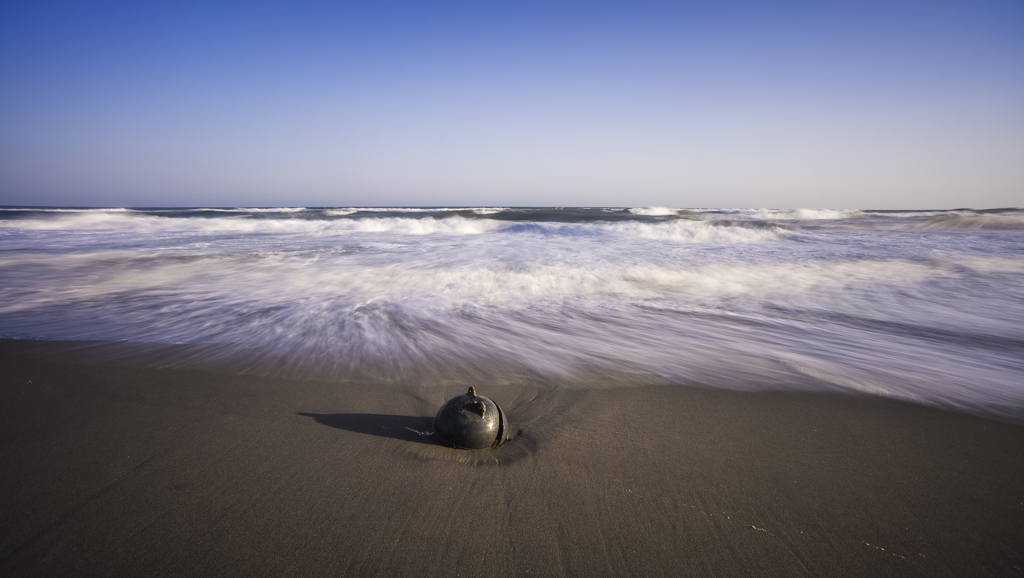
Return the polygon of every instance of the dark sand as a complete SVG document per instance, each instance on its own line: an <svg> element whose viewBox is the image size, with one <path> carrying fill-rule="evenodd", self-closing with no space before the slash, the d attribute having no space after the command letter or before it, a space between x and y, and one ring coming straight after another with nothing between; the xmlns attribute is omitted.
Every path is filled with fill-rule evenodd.
<svg viewBox="0 0 1024 578"><path fill-rule="evenodd" d="M501 449L472 452L450 450L411 430L429 430L433 414L447 398L464 392L462 384L332 383L166 369L148 369L112 362L70 363L57 350L0 340L0 574L7 576L713 576L1024 576L1024 426L877 399L806 393L745 393L676 386L583 389L530 379L478 390L503 406L519 436Z"/></svg>

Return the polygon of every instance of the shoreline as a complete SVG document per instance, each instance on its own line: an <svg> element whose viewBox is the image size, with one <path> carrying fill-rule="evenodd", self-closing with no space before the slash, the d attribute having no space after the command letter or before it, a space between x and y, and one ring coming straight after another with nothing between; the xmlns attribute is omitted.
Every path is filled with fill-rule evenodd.
<svg viewBox="0 0 1024 578"><path fill-rule="evenodd" d="M52 344L1 340L0 345L1 510L6 521L0 536L0 573L7 576L76 575L441 575L529 576L639 575L811 575L1024 575L1024 426L878 398L792 391L752 392L644 385L588 389L529 378L477 389L503 407L517 436L499 449L468 452L444 448L424 435L440 403L461 392L461 384L434 382L335 382L131 366L109 361L71 362Z"/></svg>

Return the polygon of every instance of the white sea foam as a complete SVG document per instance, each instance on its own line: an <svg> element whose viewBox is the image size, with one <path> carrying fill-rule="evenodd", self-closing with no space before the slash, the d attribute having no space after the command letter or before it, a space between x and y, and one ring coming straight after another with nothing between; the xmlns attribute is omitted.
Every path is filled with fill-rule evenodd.
<svg viewBox="0 0 1024 578"><path fill-rule="evenodd" d="M147 341L159 343L219 344L230 350L255 352L254 367L280 358L282 371L308 366L340 373L356 367L418 367L429 362L465 370L502 364L570 378L577 371L627 371L722 387L801 387L844 390L962 408L1024 408L1020 352L1024 338L1024 238L1015 227L977 227L965 218L1013 222L1017 214L962 211L897 220L865 213L852 225L828 212L709 210L660 222L619 209L506 209L522 213L492 218L476 209L406 211L334 208L262 213L241 209L189 214L182 210L67 210L0 216L0 337ZM813 227L781 222L780 216L815 220Z"/></svg>
<svg viewBox="0 0 1024 578"><path fill-rule="evenodd" d="M939 211L911 211L889 212L865 211L866 216L883 219L914 219L924 217L961 214L961 212L955 211L937 210Z"/></svg>
<svg viewBox="0 0 1024 578"><path fill-rule="evenodd" d="M27 207L0 207L0 211L40 212L44 213L48 212L53 213L92 213L96 212L109 213L117 213L136 212L136 209L124 208L59 208L43 207L39 208Z"/></svg>
<svg viewBox="0 0 1024 578"><path fill-rule="evenodd" d="M220 207L208 207L204 208L175 209L173 208L147 210L147 212L213 212L236 213L296 213L306 211L306 207L281 207L271 208L265 207L261 208L249 207L232 207L228 208Z"/></svg>
<svg viewBox="0 0 1024 578"><path fill-rule="evenodd" d="M450 211L456 209L438 208L408 207L349 207L341 210L357 212L377 212L400 213L416 213Z"/></svg>
<svg viewBox="0 0 1024 578"><path fill-rule="evenodd" d="M894 396L893 391L877 383L873 383L870 377L859 375L848 367L823 367L821 360L803 358L801 359L782 359L783 363L800 373L839 387L867 394L890 397Z"/></svg>
<svg viewBox="0 0 1024 578"><path fill-rule="evenodd" d="M443 234L477 234L498 229L501 223L490 221L469 220L459 217L414 219L393 217L373 217L349 220L286 219L252 219L241 216L233 216L213 218L177 218L144 214L133 214L98 212L73 215L58 219L18 220L0 221L0 228L37 230L128 231L143 233L225 233L229 232L259 234L287 233L317 235L341 234L349 232L387 232L412 235Z"/></svg>
<svg viewBox="0 0 1024 578"><path fill-rule="evenodd" d="M419 219L400 218L396 217L374 218L366 218L354 220L332 222L334 232L348 231L374 233L387 233L407 235L475 235L493 232L502 229L504 224L498 221L471 219L455 216L436 219L431 217Z"/></svg>
<svg viewBox="0 0 1024 578"><path fill-rule="evenodd" d="M665 216L678 214L679 210L665 207L651 206L650 207L638 208L632 208L628 210L632 214L646 216Z"/></svg>
<svg viewBox="0 0 1024 578"><path fill-rule="evenodd" d="M663 223L649 223L627 222L608 224L608 228L614 231L647 239L685 243L755 243L776 241L790 234L778 228L759 229L736 227L717 226L706 222L685 220L677 220Z"/></svg>
<svg viewBox="0 0 1024 578"><path fill-rule="evenodd" d="M400 268L367 266L336 259L309 259L272 253L256 258L209 256L182 258L166 255L132 255L135 266L125 266L126 252L109 251L93 255L8 258L0 262L0 269L32 264L67 273L78 270L80 277L69 276L61 286L37 286L37 295L46 302L81 299L101 299L115 295L163 289L189 293L202 292L220 304L257 299L267 305L307 300L388 301L427 301L446 307L460 307L467 304L503 306L576 301L635 303L669 300L678 303L712 304L741 298L761 300L840 291L847 287L912 284L931 278L953 275L971 262L953 262L940 265L900 261L858 261L817 265L791 264L717 264L698 267L616 266L593 267L544 265L515 269L475 266L440 269L428 266ZM1024 272L1020 261L994 258L982 264L987 271ZM22 301L0 308L0 312L38 305Z"/></svg>
<svg viewBox="0 0 1024 578"><path fill-rule="evenodd" d="M735 209L726 212L730 218L765 220L834 220L861 217L864 213L858 210L811 209L803 208L796 209Z"/></svg>
<svg viewBox="0 0 1024 578"><path fill-rule="evenodd" d="M759 229L719 226L699 221L683 220L659 223L621 222L554 223L530 223L449 216L443 218L373 217L334 220L314 219L252 219L241 216L210 218L178 218L138 213L96 212L75 214L62 218L0 221L0 229L133 232L149 234L170 233L218 234L231 233L258 234L296 234L324 236L358 233L386 233L400 235L477 235L499 232L564 236L595 235L612 235L684 243L753 243L777 240L789 234L777 228Z"/></svg>
<svg viewBox="0 0 1024 578"><path fill-rule="evenodd" d="M341 208L329 209L325 211L329 214L346 215L361 212L414 213L460 212L465 211L470 211L480 215L485 215L496 214L509 209L502 207L439 207L435 208L425 207L349 207Z"/></svg>

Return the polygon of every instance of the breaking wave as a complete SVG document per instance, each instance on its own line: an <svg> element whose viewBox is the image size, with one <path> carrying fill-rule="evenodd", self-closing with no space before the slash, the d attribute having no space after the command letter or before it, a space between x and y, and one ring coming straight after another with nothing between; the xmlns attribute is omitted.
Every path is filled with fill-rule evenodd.
<svg viewBox="0 0 1024 578"><path fill-rule="evenodd" d="M966 229L989 230L1024 230L1024 214L1018 213L1016 214L959 215L946 215L929 217L922 224L922 228L937 229Z"/></svg>
<svg viewBox="0 0 1024 578"><path fill-rule="evenodd" d="M252 234L283 234L325 236L364 233L386 233L400 235L478 235L494 233L521 234L535 234L551 236L587 236L600 235L623 236L682 243L748 243L779 240L788 233L775 227L756 229L716 225L694 220L677 220L655 223L628 221L596 222L526 222L484 218L470 218L459 215L436 217L431 215L418 218L383 216L337 219L282 218L278 219L251 218L235 215L216 218L175 218L157 214L102 210L93 212L74 212L58 218L0 220L0 229L16 229L46 231L69 231L156 234L190 233L215 235L229 233ZM343 210L329 210L329 216L349 216L353 214ZM492 215L501 211L496 209L491 213L478 213ZM234 210L215 210L230 213Z"/></svg>
<svg viewBox="0 0 1024 578"><path fill-rule="evenodd" d="M659 216L676 215L681 210L677 209L673 209L665 207L653 207L639 208L633 208L629 209L630 213L635 215L654 216Z"/></svg>
<svg viewBox="0 0 1024 578"><path fill-rule="evenodd" d="M833 220L855 218L864 216L864 212L856 210L808 209L735 209L717 212L729 216L729 218L759 220Z"/></svg>

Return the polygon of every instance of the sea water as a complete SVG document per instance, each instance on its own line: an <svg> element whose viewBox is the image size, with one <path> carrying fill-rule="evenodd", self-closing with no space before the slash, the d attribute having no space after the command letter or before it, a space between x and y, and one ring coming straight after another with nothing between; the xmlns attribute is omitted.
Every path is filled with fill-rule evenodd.
<svg viewBox="0 0 1024 578"><path fill-rule="evenodd" d="M587 387L585 376L654 376L664 382L739 389L790 388L851 391L1019 419L1024 413L1024 210L887 211L634 208L122 208L100 209L0 207L0 338L187 345L221 356L235 352L237 370L342 376L358 371L443 365L453 372L497 368L555 377L563 383Z"/></svg>

